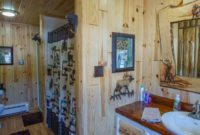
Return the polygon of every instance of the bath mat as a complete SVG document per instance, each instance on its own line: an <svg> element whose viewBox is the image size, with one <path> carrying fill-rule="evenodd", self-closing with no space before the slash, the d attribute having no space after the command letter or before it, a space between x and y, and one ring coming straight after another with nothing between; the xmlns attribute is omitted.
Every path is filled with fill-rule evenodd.
<svg viewBox="0 0 200 135"><path fill-rule="evenodd" d="M26 130L22 131L15 133L9 134L12 135L30 135L30 134L29 130Z"/></svg>
<svg viewBox="0 0 200 135"><path fill-rule="evenodd" d="M41 123L43 119L42 114L41 112L37 112L35 113L24 115L22 116L23 122L25 127L31 125L39 123Z"/></svg>

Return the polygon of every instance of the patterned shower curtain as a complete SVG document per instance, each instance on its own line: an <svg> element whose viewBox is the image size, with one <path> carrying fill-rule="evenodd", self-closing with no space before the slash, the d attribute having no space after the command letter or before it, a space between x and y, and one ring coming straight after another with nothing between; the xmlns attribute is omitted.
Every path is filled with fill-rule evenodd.
<svg viewBox="0 0 200 135"><path fill-rule="evenodd" d="M49 128L53 131L55 135L75 135L76 122L75 93L74 87L75 79L75 70L74 47L74 35L72 32L73 27L71 25L67 24L53 31L48 34L48 38L47 65L47 88L46 92L47 110L47 123Z"/></svg>

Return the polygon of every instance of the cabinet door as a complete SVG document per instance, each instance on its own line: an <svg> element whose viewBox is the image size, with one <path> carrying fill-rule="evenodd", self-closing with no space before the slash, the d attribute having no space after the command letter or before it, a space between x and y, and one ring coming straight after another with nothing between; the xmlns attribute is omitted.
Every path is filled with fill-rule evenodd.
<svg viewBox="0 0 200 135"><path fill-rule="evenodd" d="M139 129L135 127L134 126L127 123L121 120L119 122L119 131L118 131L120 135L144 135L145 133L145 131L141 129Z"/></svg>

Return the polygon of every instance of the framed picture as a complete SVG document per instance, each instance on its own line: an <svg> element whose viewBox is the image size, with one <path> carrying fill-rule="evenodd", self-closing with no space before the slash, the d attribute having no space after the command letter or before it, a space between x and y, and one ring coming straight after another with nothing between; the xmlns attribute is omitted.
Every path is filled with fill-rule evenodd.
<svg viewBox="0 0 200 135"><path fill-rule="evenodd" d="M132 71L134 70L135 60L135 36L131 34L114 33L113 31L112 36L112 70L113 74L115 72Z"/></svg>
<svg viewBox="0 0 200 135"><path fill-rule="evenodd" d="M13 65L13 47L10 47L0 46L0 65Z"/></svg>

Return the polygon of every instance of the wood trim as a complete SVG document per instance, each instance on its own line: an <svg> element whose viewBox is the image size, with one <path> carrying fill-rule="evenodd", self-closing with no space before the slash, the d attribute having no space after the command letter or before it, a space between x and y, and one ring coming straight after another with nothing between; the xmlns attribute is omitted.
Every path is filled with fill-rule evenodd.
<svg viewBox="0 0 200 135"><path fill-rule="evenodd" d="M40 18L39 17L40 21L40 36L41 40L40 49L40 62L39 60L40 66L40 72L41 84L40 82L41 87L40 87L42 91L41 100L42 98L42 104L43 118L43 122L45 126L46 124L45 125L46 121L46 115L45 106L46 108L45 102L46 104L45 99L45 60L44 49L45 51L44 46L44 16L42 15L39 16Z"/></svg>
<svg viewBox="0 0 200 135"><path fill-rule="evenodd" d="M50 14L42 14L40 15L45 16L52 17L62 19L66 19L65 16L61 16Z"/></svg>
<svg viewBox="0 0 200 135"><path fill-rule="evenodd" d="M32 26L38 27L40 25L26 23L20 22L11 22L4 20L0 20L0 22L14 24L19 24L20 26L20 24Z"/></svg>
<svg viewBox="0 0 200 135"><path fill-rule="evenodd" d="M83 59L82 61L83 55L83 45L82 47L83 41L83 20L83 1L81 0L75 0L75 14L77 14L78 18L78 24L77 31L78 31L75 36L75 63L75 81L75 89L76 107L76 119L77 117L76 124L76 134L79 135L85 135L85 133L87 129L83 127L87 127L86 126L84 123L84 118L85 114L84 110L83 101L84 96L82 95L84 94L83 91Z"/></svg>

